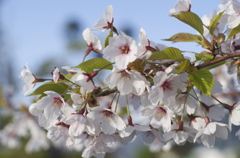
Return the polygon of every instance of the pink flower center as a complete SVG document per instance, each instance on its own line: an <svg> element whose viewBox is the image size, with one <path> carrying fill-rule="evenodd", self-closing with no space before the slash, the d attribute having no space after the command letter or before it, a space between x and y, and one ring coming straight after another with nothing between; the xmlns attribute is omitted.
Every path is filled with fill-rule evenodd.
<svg viewBox="0 0 240 158"><path fill-rule="evenodd" d="M156 112L158 117L160 117L166 115L167 111L166 113L166 110L161 107L159 107Z"/></svg>
<svg viewBox="0 0 240 158"><path fill-rule="evenodd" d="M104 116L109 117L111 117L112 113L111 111L105 110L102 112Z"/></svg>
<svg viewBox="0 0 240 158"><path fill-rule="evenodd" d="M129 77L129 74L124 70L118 72L121 73L121 77Z"/></svg>
<svg viewBox="0 0 240 158"><path fill-rule="evenodd" d="M171 90L172 88L171 83L170 82L166 80L161 86L165 92L165 90Z"/></svg>
<svg viewBox="0 0 240 158"><path fill-rule="evenodd" d="M54 97L54 103L53 104L57 106L62 105L63 102L60 97Z"/></svg>
<svg viewBox="0 0 240 158"><path fill-rule="evenodd" d="M120 47L122 54L128 54L130 50L128 46L124 46Z"/></svg>

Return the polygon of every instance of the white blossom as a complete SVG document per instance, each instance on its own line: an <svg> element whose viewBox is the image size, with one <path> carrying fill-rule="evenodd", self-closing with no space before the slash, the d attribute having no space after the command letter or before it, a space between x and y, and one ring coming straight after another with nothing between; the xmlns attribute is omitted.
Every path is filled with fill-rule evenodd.
<svg viewBox="0 0 240 158"><path fill-rule="evenodd" d="M159 101L163 102L167 106L175 103L175 96L179 93L177 92L182 92L186 91L186 89L187 85L181 79L180 75L174 74L170 74L169 76L166 72L160 71L158 71L154 77L154 87L152 87L152 89L149 94L149 98L150 100L153 104L157 104Z"/></svg>
<svg viewBox="0 0 240 158"><path fill-rule="evenodd" d="M162 127L164 132L170 131L171 127L171 121L174 115L173 111L171 110L167 107L156 105L151 105L153 106L148 106L144 108L141 112L142 115L145 116L149 116L150 120L150 125L155 128L157 128Z"/></svg>
<svg viewBox="0 0 240 158"><path fill-rule="evenodd" d="M96 22L93 26L96 30L98 30L105 31L105 30L110 28L112 27L113 19L113 9L111 5L109 5L106 9L104 13L104 18L101 19Z"/></svg>
<svg viewBox="0 0 240 158"><path fill-rule="evenodd" d="M145 78L137 71L133 70L127 71L129 70L119 70L119 69L115 67L113 70L113 72L106 78L105 82L108 84L109 88L112 88L117 87L120 92L122 95L126 94L133 93L137 95L141 95L145 90L147 88L148 90L149 84Z"/></svg>
<svg viewBox="0 0 240 158"><path fill-rule="evenodd" d="M180 13L182 11L190 11L191 6L190 2L191 4L191 0L178 0L178 3L175 5L176 6L169 11L170 13L170 15L176 15Z"/></svg>
<svg viewBox="0 0 240 158"><path fill-rule="evenodd" d="M35 82L34 82L36 78L35 77L29 69L27 63L26 66L24 66L25 69L21 71L21 73L19 77L20 79L26 83L27 84L23 87L24 95L25 95L35 86Z"/></svg>
<svg viewBox="0 0 240 158"><path fill-rule="evenodd" d="M228 136L228 131L226 126L227 126L226 124L214 122L209 122L205 127L199 130L194 139L194 143L197 139L197 138L201 137L201 140L203 144L209 148L209 147L213 147L215 144L215 138L216 136L221 138L222 139L226 140Z"/></svg>
<svg viewBox="0 0 240 158"><path fill-rule="evenodd" d="M59 68L55 68L52 74L53 76L53 80L56 84L57 83L60 77L60 73Z"/></svg>
<svg viewBox="0 0 240 158"><path fill-rule="evenodd" d="M97 52L101 52L102 48L102 46L101 42L95 34L93 33L92 32L89 28L86 28L83 32L82 34L84 39L87 43L88 47L92 48L90 49L95 51Z"/></svg>
<svg viewBox="0 0 240 158"><path fill-rule="evenodd" d="M95 132L95 128L93 124L88 118L81 114L75 113L72 114L68 116L64 119L64 123L68 124L69 126L70 124L69 130L69 134L70 136L74 136L76 137L80 135L84 132L87 132L89 134L94 134Z"/></svg>
<svg viewBox="0 0 240 158"><path fill-rule="evenodd" d="M65 105L65 102L63 98L57 93L53 91L45 91L44 93L48 95L44 97L36 103L38 104L36 105L39 110L43 110L43 115L44 115L46 119L53 121L55 120L63 113L62 110Z"/></svg>
<svg viewBox="0 0 240 158"><path fill-rule="evenodd" d="M80 89L81 94L83 94L91 92L94 88L95 87L93 82L86 73L85 71L79 70L77 72L70 80L75 83L81 86Z"/></svg>
<svg viewBox="0 0 240 158"><path fill-rule="evenodd" d="M117 36L111 37L109 39L109 44L103 51L103 58L111 62L115 62L116 65L118 69L125 69L129 63L134 61L137 57L137 48L135 40L133 38L122 33L122 34Z"/></svg>
<svg viewBox="0 0 240 158"><path fill-rule="evenodd" d="M95 124L99 127L104 134L110 134L110 135L114 133L118 130L123 130L126 126L124 122L120 116L119 116L114 112L110 109L109 109L99 106L100 107L95 107L91 109L91 110L87 115L88 118Z"/></svg>

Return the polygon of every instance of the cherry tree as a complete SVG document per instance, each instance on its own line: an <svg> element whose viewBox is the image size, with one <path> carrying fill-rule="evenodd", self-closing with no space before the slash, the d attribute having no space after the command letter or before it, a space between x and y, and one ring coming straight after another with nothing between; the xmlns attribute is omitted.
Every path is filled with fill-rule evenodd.
<svg viewBox="0 0 240 158"><path fill-rule="evenodd" d="M193 143L200 142L208 148L213 147L217 138L226 140L233 126L240 126L238 89L240 72L239 66L240 60L240 18L239 13L240 3L236 0L225 0L219 6L219 10L208 17L201 18L191 10L191 0L178 0L176 5L170 11L170 16L194 28L197 33L193 34L183 32L175 34L164 40L175 42L194 42L203 48L202 52L195 52L191 50L187 52L174 47L169 47L152 41L147 38L147 34L142 27L139 32L139 41L138 45L135 39L118 30L114 23L113 6L107 6L103 17L93 25L92 29L88 28L83 31L83 37L88 47L80 64L67 69L68 74L62 73L60 68L55 68L52 72L52 77L47 79L40 79L31 72L27 65L19 77L25 82L24 93L27 94L34 87L36 88L29 96L37 96L36 100L29 108L29 112L36 117L35 121L47 132L47 138L54 142L70 148L82 151L82 157L88 158L92 156L103 158L106 153L115 151L122 145L132 142L134 137L141 135L144 142L152 146L158 143L162 147L172 141L177 145L183 145L187 142ZM95 83L99 72L108 70L108 73L100 86ZM109 31L108 35L102 43L94 33L96 31ZM102 54L102 58L95 58L85 61L85 57L93 51ZM223 122L224 115L229 115L229 124ZM144 116L145 120L139 120L138 115ZM36 87L38 82L45 82ZM2 131L0 137L5 137ZM32 132L33 136L38 132ZM10 126L4 130L9 130ZM190 52L191 56L186 55ZM237 131L236 136L240 135Z"/></svg>

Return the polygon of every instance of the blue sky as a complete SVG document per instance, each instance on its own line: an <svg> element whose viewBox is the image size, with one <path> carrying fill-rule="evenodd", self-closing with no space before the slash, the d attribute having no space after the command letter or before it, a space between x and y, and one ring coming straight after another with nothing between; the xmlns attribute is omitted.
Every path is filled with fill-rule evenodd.
<svg viewBox="0 0 240 158"><path fill-rule="evenodd" d="M168 16L170 8L173 8L177 1L175 0L160 0L138 1L120 0L116 1L110 0L103 0L99 1L95 0L87 0L83 1L79 0L20 0L5 0L2 5L0 19L3 25L4 36L10 49L15 64L16 72L19 74L23 66L28 62L30 69L34 71L39 64L44 60L46 56L56 57L57 61L66 50L66 41L64 38L64 26L71 18L76 19L83 23L83 28L90 27L99 19L103 17L104 10L108 5L112 5L114 10L114 25L118 28L129 25L137 31L134 32L138 33L141 27L145 29L149 39L155 42L162 43L171 46L179 47L181 49L196 51L200 49L200 47L196 47L196 44L173 44L169 42L160 41L163 39L168 38L172 35L179 32L184 32L197 33L191 28L172 17ZM192 11L196 13L201 17L205 14L209 14L213 9L217 10L219 6L216 6L222 2L219 0L192 0ZM79 56L79 62L82 60Z"/></svg>

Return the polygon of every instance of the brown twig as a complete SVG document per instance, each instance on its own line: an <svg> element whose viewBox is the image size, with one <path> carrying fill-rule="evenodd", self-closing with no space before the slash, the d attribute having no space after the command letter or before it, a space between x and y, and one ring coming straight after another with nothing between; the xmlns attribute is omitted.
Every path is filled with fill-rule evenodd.
<svg viewBox="0 0 240 158"><path fill-rule="evenodd" d="M213 60L209 62L201 64L195 67L198 69L201 69L214 64L217 63L221 62L222 61L226 60L230 58L236 57L240 57L240 53L235 53L233 54L226 54L222 57L219 58L215 60Z"/></svg>

